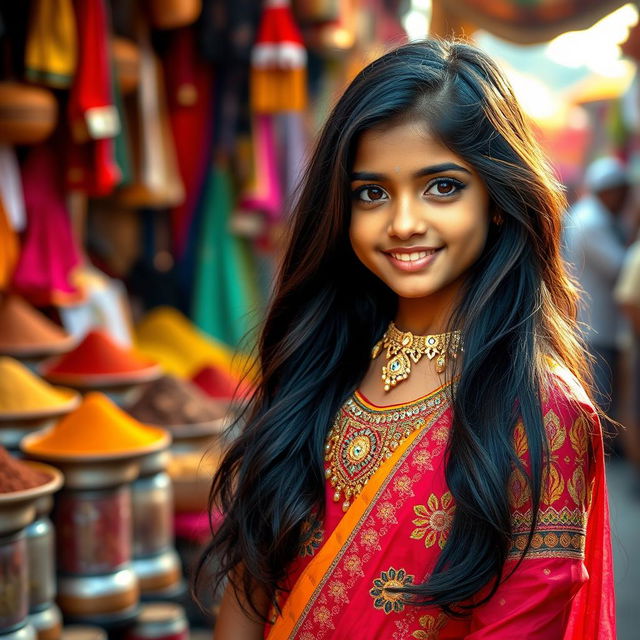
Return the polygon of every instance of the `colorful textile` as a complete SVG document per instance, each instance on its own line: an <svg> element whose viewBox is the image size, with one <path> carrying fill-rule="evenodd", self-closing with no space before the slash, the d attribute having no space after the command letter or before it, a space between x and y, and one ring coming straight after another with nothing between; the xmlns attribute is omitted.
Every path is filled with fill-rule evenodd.
<svg viewBox="0 0 640 640"><path fill-rule="evenodd" d="M55 88L67 88L72 84L77 62L77 37L73 4L73 0L33 0L30 7L31 11L25 54L25 72L27 79Z"/></svg>
<svg viewBox="0 0 640 640"><path fill-rule="evenodd" d="M23 167L22 176L28 224L18 264L13 277L13 288L36 306L58 305L63 306L76 303L83 298L83 292L79 290L73 281L73 271L80 263L80 254L73 235L66 199L58 152L49 144L42 144L32 148Z"/></svg>
<svg viewBox="0 0 640 640"><path fill-rule="evenodd" d="M193 318L199 328L233 348L247 347L241 343L258 322L259 296L252 271L251 255L247 241L232 235L228 232L228 223L233 205L233 195L229 172L225 169L214 166L206 186L202 204L202 222L196 268L193 305Z"/></svg>
<svg viewBox="0 0 640 640"><path fill-rule="evenodd" d="M82 191L89 195L100 196L109 194L120 180L120 172L115 159L114 137L119 131L118 113L113 103L111 69L108 39L108 21L107 6L104 0L75 0L76 25L78 41L78 65L68 103L68 114L72 137L69 149L67 180L70 189Z"/></svg>
<svg viewBox="0 0 640 640"><path fill-rule="evenodd" d="M19 257L19 243L17 234L12 228L7 217L3 201L0 196L0 291L6 290L10 282Z"/></svg>
<svg viewBox="0 0 640 640"><path fill-rule="evenodd" d="M412 606L389 588L424 582L445 546L456 507L444 477L446 447L452 418L447 386L411 403L386 407L373 406L358 392L344 405L337 418L346 472L356 481L375 460L377 448L390 426L404 428L406 439L369 479L344 515L340 502L334 502L331 477L327 484L326 513L323 523L312 517L297 558L289 573L292 591L281 594L281 613L264 633L269 640L296 638L301 640L387 638L497 640L513 638L583 640L615 638L613 579L602 441L598 418L582 389L565 370L555 370L543 395L543 416L550 449L550 465L544 479L538 526L524 561L516 567L531 519L531 499L521 471L515 468L508 484L514 535L503 581L494 597L472 611L471 617L460 619L447 616L439 609ZM525 467L528 463L526 438L522 426L515 427L515 449ZM474 599L479 602L485 593L484 589Z"/></svg>

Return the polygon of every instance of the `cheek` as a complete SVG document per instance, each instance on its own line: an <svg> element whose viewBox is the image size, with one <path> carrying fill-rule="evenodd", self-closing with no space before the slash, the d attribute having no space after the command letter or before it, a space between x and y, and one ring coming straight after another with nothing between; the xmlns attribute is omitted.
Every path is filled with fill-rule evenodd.
<svg viewBox="0 0 640 640"><path fill-rule="evenodd" d="M376 234L370 221L364 220L362 216L354 214L351 221L349 232L350 241L354 252L359 259L366 264L371 260L371 256L375 249L375 242Z"/></svg>

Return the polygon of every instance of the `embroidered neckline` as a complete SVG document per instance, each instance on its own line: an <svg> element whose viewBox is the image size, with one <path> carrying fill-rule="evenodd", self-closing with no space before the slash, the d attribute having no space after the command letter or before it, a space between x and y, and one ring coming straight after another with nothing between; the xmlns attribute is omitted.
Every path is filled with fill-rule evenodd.
<svg viewBox="0 0 640 640"><path fill-rule="evenodd" d="M451 381L449 381L432 391L413 400L405 402L389 405L379 405L371 401L358 388L353 395L355 400L363 407L368 410L377 412L380 411L395 410L407 408L426 400L431 397L443 391L451 385Z"/></svg>
<svg viewBox="0 0 640 640"><path fill-rule="evenodd" d="M410 402L382 407L371 404L358 390L344 404L330 429L325 447L325 476L335 490L332 500L339 502L343 497L342 509L347 511L353 500L361 491L380 466L412 432L423 427L428 422L428 417L448 400L449 384L445 384L427 395Z"/></svg>

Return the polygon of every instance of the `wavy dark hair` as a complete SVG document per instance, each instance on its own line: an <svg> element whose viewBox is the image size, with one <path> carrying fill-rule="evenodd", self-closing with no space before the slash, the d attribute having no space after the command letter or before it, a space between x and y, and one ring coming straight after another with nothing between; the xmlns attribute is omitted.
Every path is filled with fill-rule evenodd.
<svg viewBox="0 0 640 640"><path fill-rule="evenodd" d="M303 179L291 221L291 234L259 343L260 383L245 416L245 426L226 454L212 484L211 503L225 514L198 566L195 587L203 587L204 566L213 559L215 585L231 574L236 588L257 615L254 591L259 587L272 602L299 547L302 525L312 512L323 513L324 492L323 451L326 435L340 406L359 384L370 362L370 351L396 313L396 296L357 260L348 241L351 208L350 175L360 135L373 127L391 126L407 119L426 124L430 133L474 168L488 188L491 212L503 218L501 226L492 225L484 251L466 278L463 295L450 325L463 331L465 357L458 359L458 383L452 391L453 423L447 452L446 479L457 506L447 544L427 582L403 589L412 605L438 605L455 616L465 612L462 604L488 583L497 588L510 545L511 529L507 482L517 460L512 443L515 422L523 419L532 462L527 470L536 520L547 448L539 397L550 355L584 382L588 372L575 326L576 296L559 255L560 223L565 201L507 81L491 59L470 44L436 40L405 44L374 61L360 72L337 102L320 134Z"/></svg>

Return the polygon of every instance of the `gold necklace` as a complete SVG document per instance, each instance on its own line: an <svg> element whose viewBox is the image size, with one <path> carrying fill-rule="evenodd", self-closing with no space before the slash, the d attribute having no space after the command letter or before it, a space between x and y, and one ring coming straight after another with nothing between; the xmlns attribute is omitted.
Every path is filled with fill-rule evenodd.
<svg viewBox="0 0 640 640"><path fill-rule="evenodd" d="M376 359L381 350L385 349L387 362L382 368L382 379L385 391L389 391L393 387L407 379L411 372L411 363L417 364L424 355L431 360L436 359L436 372L441 373L445 370L447 355L455 358L462 349L460 331L422 336L417 336L409 332L401 332L392 321L382 339L375 344L372 351L372 359Z"/></svg>

